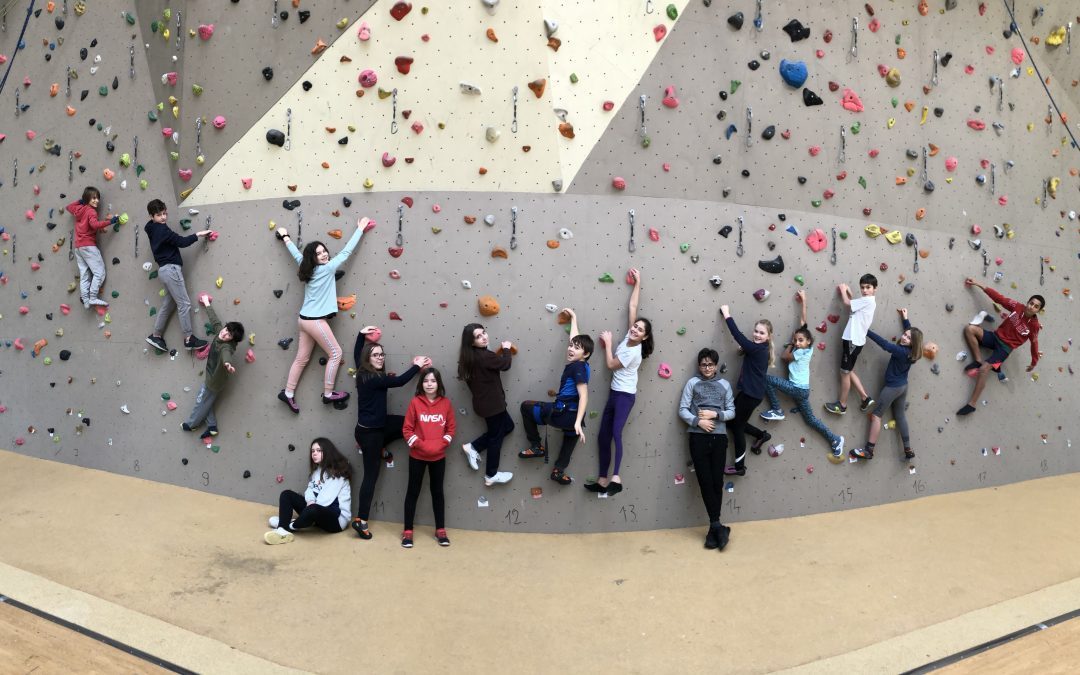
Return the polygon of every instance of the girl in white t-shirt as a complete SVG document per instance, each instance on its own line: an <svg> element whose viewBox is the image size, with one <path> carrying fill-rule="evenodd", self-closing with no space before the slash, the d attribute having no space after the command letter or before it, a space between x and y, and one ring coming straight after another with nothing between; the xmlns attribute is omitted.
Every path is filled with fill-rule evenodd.
<svg viewBox="0 0 1080 675"><path fill-rule="evenodd" d="M310 448L310 478L305 492L300 494L292 490L284 490L279 497L279 515L269 518L271 530L265 533L264 540L267 544L291 543L294 539L294 533L314 527L332 533L343 532L349 521L351 513L351 465L330 440L320 437L312 441Z"/></svg>
<svg viewBox="0 0 1080 675"><path fill-rule="evenodd" d="M600 447L598 480L594 483L585 483L585 489L594 492L603 492L610 496L619 493L623 488L619 472L623 454L622 431L636 398L639 366L655 350L651 322L637 315L640 292L641 274L635 267L628 272L634 283L628 304L629 316L629 331L617 346L613 346L611 331L602 331L599 336L608 368L612 370L611 390L602 415L598 437ZM615 445L614 469L609 480L608 473L611 464L611 446L613 440Z"/></svg>

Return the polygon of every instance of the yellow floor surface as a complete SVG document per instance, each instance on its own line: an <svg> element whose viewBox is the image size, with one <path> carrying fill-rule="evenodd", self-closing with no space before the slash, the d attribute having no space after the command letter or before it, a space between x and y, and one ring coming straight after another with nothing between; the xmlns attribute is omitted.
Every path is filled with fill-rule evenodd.
<svg viewBox="0 0 1080 675"><path fill-rule="evenodd" d="M722 553L702 549L703 528L599 535L507 534L451 530L452 547L439 548L427 528L418 528L415 549L398 546L399 524L373 523L374 540L362 542L350 534L300 536L294 544L269 547L261 539L270 507L0 451L0 593L198 672L503 672L774 672L896 672L924 664L1080 606L1080 543L1075 524L1080 508L1080 473L852 511L734 525L730 547ZM0 653L11 637L0 633Z"/></svg>

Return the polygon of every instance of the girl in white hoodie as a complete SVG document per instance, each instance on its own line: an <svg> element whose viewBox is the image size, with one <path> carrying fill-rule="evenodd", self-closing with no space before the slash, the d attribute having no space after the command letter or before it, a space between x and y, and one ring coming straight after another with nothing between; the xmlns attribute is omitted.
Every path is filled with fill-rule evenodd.
<svg viewBox="0 0 1080 675"><path fill-rule="evenodd" d="M348 524L351 514L351 465L330 440L320 437L312 441L310 448L310 463L311 473L308 485L303 495L291 490L284 490L279 497L279 515L269 518L269 525L272 529L263 536L267 544L291 543L294 539L294 533L314 526L326 532L334 533L344 531ZM293 519L294 512L298 516Z"/></svg>

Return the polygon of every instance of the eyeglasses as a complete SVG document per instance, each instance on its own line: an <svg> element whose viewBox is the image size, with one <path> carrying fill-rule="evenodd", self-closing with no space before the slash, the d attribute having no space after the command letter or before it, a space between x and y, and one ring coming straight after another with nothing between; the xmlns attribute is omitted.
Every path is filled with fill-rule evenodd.
<svg viewBox="0 0 1080 675"><path fill-rule="evenodd" d="M373 353L369 356L372 358L385 358L385 355L381 353Z"/></svg>
<svg viewBox="0 0 1080 675"><path fill-rule="evenodd" d="M715 369L718 365L714 363L700 363L698 368L705 369Z"/></svg>

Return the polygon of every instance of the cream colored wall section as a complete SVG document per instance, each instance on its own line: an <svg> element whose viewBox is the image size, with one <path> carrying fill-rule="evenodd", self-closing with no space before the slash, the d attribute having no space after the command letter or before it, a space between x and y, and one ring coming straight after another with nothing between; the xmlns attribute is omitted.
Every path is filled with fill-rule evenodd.
<svg viewBox="0 0 1080 675"><path fill-rule="evenodd" d="M433 7L425 15L417 2L401 22L390 16L392 2L380 2L345 30L303 77L223 157L185 202L188 206L291 195L332 194L362 190L369 179L372 191L429 190L466 191L551 191L553 180L568 186L607 126L610 114L601 105L609 99L619 108L663 44L655 39L652 28L661 24L670 31L674 23L665 14L665 5L628 3L612 17L606 5L551 2L543 9L501 3L490 15L479 1L453 8ZM289 151L269 144L264 136L271 127L286 132L288 109L292 109ZM569 140L559 133L557 108L565 109L575 137ZM562 42L557 52L548 47L544 19L559 23L554 36ZM366 90L358 84L358 74L367 68L375 71L379 82ZM414 58L409 74L398 73L394 60L401 55ZM361 42L356 35L361 20L371 25L371 40ZM527 84L542 77L548 82L539 100ZM480 96L463 93L460 82L467 82L481 89ZM517 87L517 133L513 132L513 87ZM397 117L393 118L393 97L379 95L397 88ZM485 136L489 126L499 131L499 138L491 143ZM392 167L383 166L383 152L398 160ZM251 189L242 187L242 178L253 178ZM487 37L488 28L494 31L497 43ZM681 13L687 0L674 4ZM390 131L396 118L397 133Z"/></svg>

